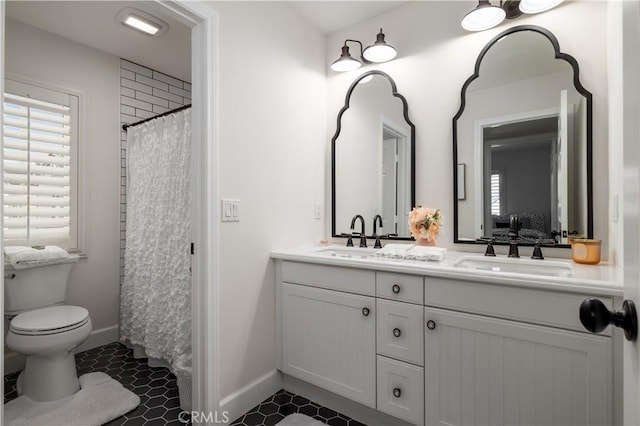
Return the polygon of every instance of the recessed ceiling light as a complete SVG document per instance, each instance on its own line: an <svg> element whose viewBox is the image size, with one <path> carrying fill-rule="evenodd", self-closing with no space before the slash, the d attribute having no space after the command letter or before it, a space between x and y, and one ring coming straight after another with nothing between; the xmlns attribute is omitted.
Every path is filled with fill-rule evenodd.
<svg viewBox="0 0 640 426"><path fill-rule="evenodd" d="M148 23L134 15L130 15L125 19L124 24L146 33L152 35L156 34L160 28L156 27L152 23Z"/></svg>
<svg viewBox="0 0 640 426"><path fill-rule="evenodd" d="M119 12L116 18L121 24L127 27L143 33L147 35L159 35L167 31L168 27L168 24L160 19L144 11L134 8L126 8Z"/></svg>

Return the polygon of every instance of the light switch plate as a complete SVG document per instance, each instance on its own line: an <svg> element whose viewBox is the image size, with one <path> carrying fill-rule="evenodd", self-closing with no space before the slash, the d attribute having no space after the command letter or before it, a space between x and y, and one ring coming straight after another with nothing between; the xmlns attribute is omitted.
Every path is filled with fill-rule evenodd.
<svg viewBox="0 0 640 426"><path fill-rule="evenodd" d="M221 218L222 222L240 222L240 200L234 199L223 199L221 209L222 207Z"/></svg>

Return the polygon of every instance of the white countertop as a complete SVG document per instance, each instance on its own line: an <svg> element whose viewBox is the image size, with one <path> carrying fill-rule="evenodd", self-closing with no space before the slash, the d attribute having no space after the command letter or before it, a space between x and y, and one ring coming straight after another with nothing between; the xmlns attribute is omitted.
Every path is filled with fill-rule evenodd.
<svg viewBox="0 0 640 426"><path fill-rule="evenodd" d="M569 259L547 258L535 262L553 264L563 263L571 267L573 271L569 276L552 276L529 273L523 273L487 270L469 269L455 266L456 261L462 258L484 258L483 254L450 251L446 253L444 260L439 262L381 258L373 256L362 257L358 256L364 250L372 251L369 249L349 248L335 245L275 250L271 252L271 257L277 259L356 268L421 275L445 278L469 280L481 282L568 292L607 296L623 296L623 286L621 277L617 277L616 268L605 263L594 265L586 265L578 264ZM326 252L330 250L338 250L342 252L354 252L354 257L332 256ZM531 260L522 256L524 264ZM515 264L520 259L508 259ZM507 258L499 255L496 259Z"/></svg>

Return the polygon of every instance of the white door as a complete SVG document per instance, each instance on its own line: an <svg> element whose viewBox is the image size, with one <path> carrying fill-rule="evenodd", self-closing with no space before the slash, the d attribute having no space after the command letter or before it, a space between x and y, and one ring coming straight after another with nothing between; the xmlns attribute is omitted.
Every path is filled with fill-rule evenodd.
<svg viewBox="0 0 640 426"><path fill-rule="evenodd" d="M383 139L382 179L382 202L381 215L383 219L383 227L377 228L377 234L382 235L390 233L397 233L396 224L397 198L397 179L398 173L397 146L398 142L396 138Z"/></svg>
<svg viewBox="0 0 640 426"><path fill-rule="evenodd" d="M623 223L623 242L624 288L625 298L633 301L636 307L640 306L640 142L640 83L637 77L640 73L640 5L636 2L622 2L622 54L624 59L623 80L623 127L622 131L624 166ZM640 425L640 343L636 342L624 341L624 425ZM618 63L622 65L622 59Z"/></svg>
<svg viewBox="0 0 640 426"><path fill-rule="evenodd" d="M557 215L557 219L561 228L557 230L561 232L560 242L566 244L567 240L568 226L568 198L569 194L568 181L570 171L568 163L569 143L571 136L569 122L569 107L567 97L567 90L562 90L560 94L560 112L558 120L559 132L558 144L556 152L558 157L557 168L557 205L556 209Z"/></svg>
<svg viewBox="0 0 640 426"><path fill-rule="evenodd" d="M375 298L294 284L282 283L282 371L288 374L373 408L376 404L375 313Z"/></svg>

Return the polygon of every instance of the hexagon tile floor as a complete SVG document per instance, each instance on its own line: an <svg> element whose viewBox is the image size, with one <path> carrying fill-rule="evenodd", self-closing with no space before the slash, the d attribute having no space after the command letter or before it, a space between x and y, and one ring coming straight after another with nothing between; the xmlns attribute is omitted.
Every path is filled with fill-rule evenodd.
<svg viewBox="0 0 640 426"><path fill-rule="evenodd" d="M140 397L141 403L136 409L108 423L107 426L118 426L122 425L131 426L145 425L149 426L176 425L185 425L177 419L180 412L178 391L175 376L166 368L149 367L145 359L134 359L131 350L119 343L112 343L107 345L76 354L76 361L78 376L90 372L103 372L108 374ZM15 386L18 373L12 373L4 377L5 403L17 397Z"/></svg>
<svg viewBox="0 0 640 426"><path fill-rule="evenodd" d="M297 413L301 413L332 426L366 426L359 422L335 411L317 404L301 396L290 393L284 390L281 390L267 399L231 424L231 426L273 426L290 414Z"/></svg>
<svg viewBox="0 0 640 426"><path fill-rule="evenodd" d="M131 350L119 343L113 343L76 354L76 361L78 376L90 372L105 372L140 397L141 403L136 409L106 424L108 426L144 426L186 425L177 418L180 412L177 384L174 376L167 368L152 368L147 365L146 359L134 359ZM366 426L361 423L332 410L321 406L303 397L281 390L273 395L233 422L231 426L273 426L289 414L302 413L333 426ZM4 403L17 398L16 383L19 372L4 376Z"/></svg>

